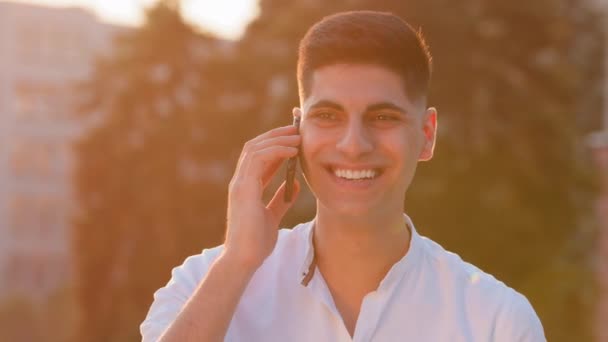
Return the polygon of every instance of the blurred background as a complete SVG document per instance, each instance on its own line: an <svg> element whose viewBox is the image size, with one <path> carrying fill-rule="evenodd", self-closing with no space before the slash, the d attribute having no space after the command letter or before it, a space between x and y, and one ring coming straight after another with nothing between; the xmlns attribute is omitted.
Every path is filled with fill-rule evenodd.
<svg viewBox="0 0 608 342"><path fill-rule="evenodd" d="M329 13L354 9L394 11L424 33L433 53L434 69L429 103L439 109L439 140L433 161L421 164L404 207L420 231L527 296L541 318L549 341L608 341L608 57L608 1L546 0L345 0L323 1L314 0L50 1L0 1L0 341L139 341L138 328L152 302L152 293L169 280L171 269L193 254L223 242L228 184L243 143L264 131L291 122L291 108L298 104L295 74L297 46L307 27ZM315 204L310 193L303 193L282 224L285 228L312 218Z"/></svg>

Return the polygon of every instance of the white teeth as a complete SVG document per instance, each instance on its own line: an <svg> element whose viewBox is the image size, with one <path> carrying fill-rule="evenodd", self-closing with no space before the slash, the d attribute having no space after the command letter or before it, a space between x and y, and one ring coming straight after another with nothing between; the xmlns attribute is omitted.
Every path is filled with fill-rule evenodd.
<svg viewBox="0 0 608 342"><path fill-rule="evenodd" d="M352 180L368 178L374 178L376 175L376 171L372 170L351 170L335 169L334 172L335 175L341 178L350 179Z"/></svg>

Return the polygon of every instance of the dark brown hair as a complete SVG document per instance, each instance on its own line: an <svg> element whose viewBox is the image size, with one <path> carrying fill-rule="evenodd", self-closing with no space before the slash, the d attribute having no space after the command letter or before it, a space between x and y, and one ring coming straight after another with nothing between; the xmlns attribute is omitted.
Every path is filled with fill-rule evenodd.
<svg viewBox="0 0 608 342"><path fill-rule="evenodd" d="M351 11L339 13L325 17L310 28L300 42L298 54L297 75L300 97L303 102L310 94L312 74L315 70L324 66L335 64L371 64L385 67L401 76L404 82L404 86L409 99L413 101L426 96L429 84L431 72L431 55L421 33L416 31L405 21L392 13L371 11Z"/></svg>

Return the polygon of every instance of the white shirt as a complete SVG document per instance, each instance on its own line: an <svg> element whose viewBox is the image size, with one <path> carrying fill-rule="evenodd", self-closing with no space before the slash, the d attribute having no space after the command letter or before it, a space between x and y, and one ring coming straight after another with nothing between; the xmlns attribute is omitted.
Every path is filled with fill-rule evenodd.
<svg viewBox="0 0 608 342"><path fill-rule="evenodd" d="M410 248L404 257L393 265L376 290L366 295L362 302L353 337L350 336L334 303L325 281L315 265L312 241L313 221L298 225L292 229L280 229L276 246L271 254L254 274L243 294L227 331L225 341L334 341L338 342L395 341L486 341L507 342L524 341L529 342L546 341L541 323L531 305L525 297L474 266L461 260L459 256L446 251L436 243L418 234L408 216L404 217L411 231ZM139 328L145 342L155 341L174 320L213 262L221 253L223 246L218 246L186 259L182 265L173 269L172 277L166 286L156 291L148 315Z"/></svg>

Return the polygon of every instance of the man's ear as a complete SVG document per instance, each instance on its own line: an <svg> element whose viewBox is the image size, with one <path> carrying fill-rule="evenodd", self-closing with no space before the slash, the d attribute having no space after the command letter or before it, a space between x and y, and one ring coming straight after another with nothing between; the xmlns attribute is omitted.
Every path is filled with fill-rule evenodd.
<svg viewBox="0 0 608 342"><path fill-rule="evenodd" d="M419 157L418 161L428 161L432 158L436 140L437 124L437 110L433 107L429 107L426 111L423 117L422 127L424 136L424 141Z"/></svg>

